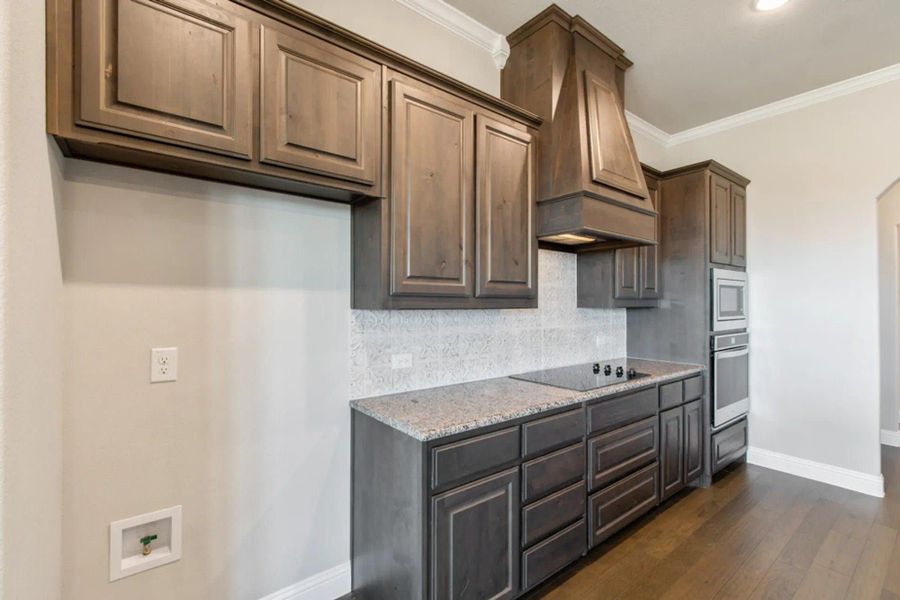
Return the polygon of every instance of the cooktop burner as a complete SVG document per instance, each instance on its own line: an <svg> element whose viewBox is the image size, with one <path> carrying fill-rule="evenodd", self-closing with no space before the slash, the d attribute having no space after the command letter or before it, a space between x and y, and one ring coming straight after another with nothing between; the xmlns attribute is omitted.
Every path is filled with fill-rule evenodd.
<svg viewBox="0 0 900 600"><path fill-rule="evenodd" d="M526 381L582 392L620 383L629 380L647 377L647 374L637 372L634 368L630 368L626 358L604 360L597 363L590 363L530 372L511 376L511 378Z"/></svg>

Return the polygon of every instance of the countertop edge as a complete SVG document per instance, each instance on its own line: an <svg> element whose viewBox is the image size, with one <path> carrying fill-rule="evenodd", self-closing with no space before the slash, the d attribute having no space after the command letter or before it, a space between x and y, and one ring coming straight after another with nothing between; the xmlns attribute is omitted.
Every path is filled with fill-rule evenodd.
<svg viewBox="0 0 900 600"><path fill-rule="evenodd" d="M707 370L703 365L684 363L673 363L669 361L652 361L660 363L675 364L682 368L677 371L661 375L654 375L640 380L640 385L630 385L626 382L587 392L571 392L570 396L549 401L543 404L532 405L508 415L497 415L455 424L432 430L421 430L371 409L363 403L370 398L353 399L349 404L352 409L389 426L420 442L429 442L456 435L498 425L537 414L568 406L590 402L604 398L634 391L703 373ZM520 382L527 385L541 387L553 387L531 382ZM421 390L412 390L406 393L424 392L440 388L425 388ZM474 381L467 384L476 384L480 381ZM552 388L558 391L562 388Z"/></svg>

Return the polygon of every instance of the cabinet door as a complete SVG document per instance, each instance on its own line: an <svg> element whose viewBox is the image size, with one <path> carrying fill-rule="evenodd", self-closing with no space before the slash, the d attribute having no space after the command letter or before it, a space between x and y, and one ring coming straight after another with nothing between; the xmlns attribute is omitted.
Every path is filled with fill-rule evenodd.
<svg viewBox="0 0 900 600"><path fill-rule="evenodd" d="M519 573L519 501L518 469L514 468L432 498L432 515L433 519L431 593L432 600L491 599L497 600L515 597L518 589Z"/></svg>
<svg viewBox="0 0 900 600"><path fill-rule="evenodd" d="M731 264L735 266L746 266L746 191L736 185L732 185L732 249Z"/></svg>
<svg viewBox="0 0 900 600"><path fill-rule="evenodd" d="M534 297L536 293L536 255L537 243L534 230L535 215L533 147L531 135L479 114L477 118L476 185L476 228L477 278L476 297Z"/></svg>
<svg viewBox="0 0 900 600"><path fill-rule="evenodd" d="M640 284L641 269L640 258L641 260L640 248L628 248L615 251L615 299L635 299L640 297Z"/></svg>
<svg viewBox="0 0 900 600"><path fill-rule="evenodd" d="M391 86L392 100L392 130L391 253L392 257L391 290L392 295L447 296L472 296L474 289L473 264L474 203L472 190L474 114L468 105L436 90L426 90L394 79Z"/></svg>
<svg viewBox="0 0 900 600"><path fill-rule="evenodd" d="M661 500L665 500L684 488L684 452L683 447L684 425L684 411L682 406L660 413L660 458Z"/></svg>
<svg viewBox="0 0 900 600"><path fill-rule="evenodd" d="M684 406L684 457L685 472L684 481L686 485L702 474L703 465L702 463L703 441L702 410L701 401L697 400Z"/></svg>
<svg viewBox="0 0 900 600"><path fill-rule="evenodd" d="M209 3L197 0L83 0L80 5L80 105L77 120L79 124L243 158L250 158L252 145L252 89L254 85L250 24L236 12L230 12L228 2Z"/></svg>
<svg viewBox="0 0 900 600"><path fill-rule="evenodd" d="M730 264L732 255L732 211L731 184L725 179L715 174L711 176L710 219L710 261L715 263Z"/></svg>
<svg viewBox="0 0 900 600"><path fill-rule="evenodd" d="M644 299L660 299L661 293L658 258L659 254L659 245L645 246L639 249L639 263L641 267L640 288L640 297ZM648 179L648 190L651 202L658 213L661 213L660 194L657 181ZM657 215L657 231L656 238L658 242L662 242L659 220L662 216Z"/></svg>
<svg viewBox="0 0 900 600"><path fill-rule="evenodd" d="M289 33L264 27L261 32L262 79L261 84L261 161L371 185L376 183L380 169L381 111L381 68L377 64L299 31Z"/></svg>
<svg viewBox="0 0 900 600"><path fill-rule="evenodd" d="M585 71L584 76L585 99L587 106L591 177L594 182L612 187L634 196L633 206L650 209L646 184L620 98L612 84L597 74Z"/></svg>

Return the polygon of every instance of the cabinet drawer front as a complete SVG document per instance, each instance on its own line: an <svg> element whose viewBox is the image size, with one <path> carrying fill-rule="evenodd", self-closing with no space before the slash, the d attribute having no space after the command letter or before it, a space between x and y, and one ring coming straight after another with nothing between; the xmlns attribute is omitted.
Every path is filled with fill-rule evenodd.
<svg viewBox="0 0 900 600"><path fill-rule="evenodd" d="M585 520L581 520L522 554L522 588L528 590L549 577L580 557L585 552L586 541Z"/></svg>
<svg viewBox="0 0 900 600"><path fill-rule="evenodd" d="M523 501L527 502L538 498L560 487L578 480L583 479L585 462L584 449L584 442L577 444L523 464L522 471L523 484L522 489Z"/></svg>
<svg viewBox="0 0 900 600"><path fill-rule="evenodd" d="M657 460L658 450L658 418L654 416L644 420L589 440L588 470L591 492L607 485L645 465Z"/></svg>
<svg viewBox="0 0 900 600"><path fill-rule="evenodd" d="M532 457L555 448L575 442L584 436L585 421L583 408L578 409L548 417L527 423L522 426L522 449L524 457Z"/></svg>
<svg viewBox="0 0 900 600"><path fill-rule="evenodd" d="M654 463L623 480L591 496L589 500L589 520L591 547L596 546L656 506L658 502L658 464Z"/></svg>
<svg viewBox="0 0 900 600"><path fill-rule="evenodd" d="M508 464L519 458L519 427L512 427L480 436L437 447L432 450L432 490L464 481L474 476Z"/></svg>
<svg viewBox="0 0 900 600"><path fill-rule="evenodd" d="M688 379L683 382L684 386L684 401L687 402L701 398L704 391L703 378L702 374Z"/></svg>
<svg viewBox="0 0 900 600"><path fill-rule="evenodd" d="M252 145L252 90L254 86L250 25L237 6L222 1L218 6L195 0L83 0L80 4L80 92L78 122L83 125L193 148L250 159Z"/></svg>
<svg viewBox="0 0 900 600"><path fill-rule="evenodd" d="M519 570L519 530L518 469L513 468L434 497L432 501L432 516L433 522L431 572L432 600L478 599L482 598L503 599L514 597L518 588Z"/></svg>
<svg viewBox="0 0 900 600"><path fill-rule="evenodd" d="M524 547L529 546L569 523L584 517L586 502L586 489L583 481L555 493L537 502L526 507L522 511L522 542Z"/></svg>
<svg viewBox="0 0 900 600"><path fill-rule="evenodd" d="M289 33L270 28L261 28L262 79L261 84L261 161L370 185L375 184L380 171L381 111L381 69L379 65L312 36L296 31Z"/></svg>
<svg viewBox="0 0 900 600"><path fill-rule="evenodd" d="M630 423L644 419L657 414L658 400L656 387L654 387L608 400L603 401L588 407L588 416L590 428L590 433L595 433L609 431Z"/></svg>
<svg viewBox="0 0 900 600"><path fill-rule="evenodd" d="M683 385L681 381L661 385L659 389L659 406L660 410L665 410L682 404L684 400Z"/></svg>
<svg viewBox="0 0 900 600"><path fill-rule="evenodd" d="M728 428L713 434L711 442L712 446L712 472L715 473L731 462L745 453L748 446L748 431L746 418Z"/></svg>

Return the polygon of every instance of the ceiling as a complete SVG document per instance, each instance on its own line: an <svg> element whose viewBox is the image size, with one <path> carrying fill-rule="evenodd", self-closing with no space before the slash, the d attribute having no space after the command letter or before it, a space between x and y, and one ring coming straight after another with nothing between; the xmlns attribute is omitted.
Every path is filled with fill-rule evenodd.
<svg viewBox="0 0 900 600"><path fill-rule="evenodd" d="M582 16L624 49L634 64L626 78L626 108L671 135L681 131L900 62L900 0L794 0L776 11L763 13L752 9L750 0L556 0L568 13ZM499 33L508 34L547 6L549 0L446 0L452 5Z"/></svg>

